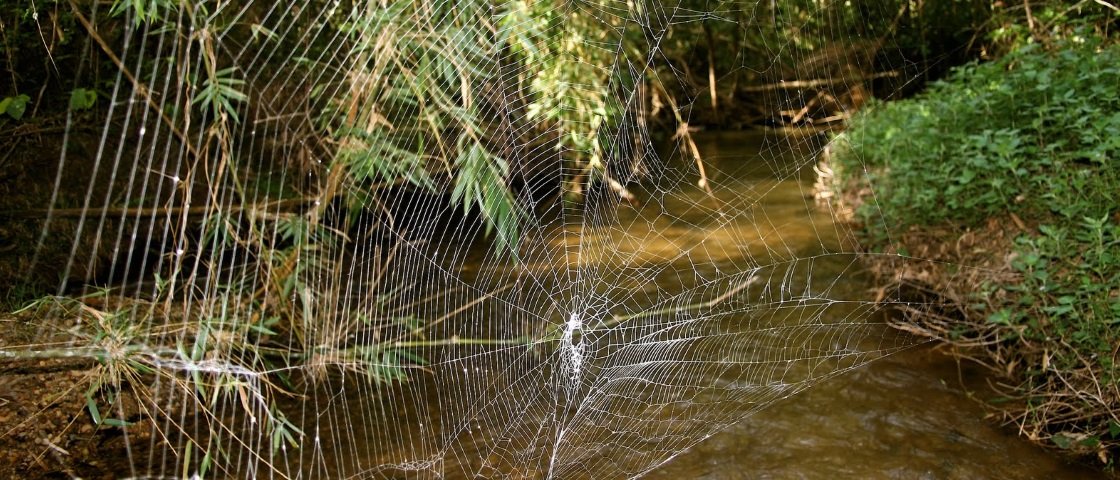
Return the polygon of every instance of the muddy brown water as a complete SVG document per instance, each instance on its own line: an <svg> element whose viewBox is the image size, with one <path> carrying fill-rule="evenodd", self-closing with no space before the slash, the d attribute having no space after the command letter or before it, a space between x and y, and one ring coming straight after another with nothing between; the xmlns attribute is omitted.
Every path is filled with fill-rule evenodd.
<svg viewBox="0 0 1120 480"><path fill-rule="evenodd" d="M898 479L1078 479L1103 477L1100 472L1067 462L984 417L987 412L976 397L984 394L985 375L938 352L933 345L923 344L883 358L778 403L696 445L645 477L653 479L703 478L710 479L770 478L783 479L883 478ZM801 159L819 146L820 138L783 138L773 135L742 133L710 133L697 136L701 151L714 158L725 175L777 182L758 202L772 224L781 225L783 243L791 247L800 243L804 249L830 248L837 240L828 234L847 235L820 207L806 205L803 196L810 192L814 178L813 162ZM858 284L848 288L870 288L869 280L856 274L852 277ZM787 163L757 167L784 159Z"/></svg>
<svg viewBox="0 0 1120 480"><path fill-rule="evenodd" d="M813 330L832 343L805 343L809 348L866 349L878 353L828 365L844 375L807 383L811 388L759 396L757 402L734 401L711 407L719 416L695 407L710 398L734 399L734 389L701 392L683 402L657 401L671 395L676 369L635 374L653 382L663 372L670 391L644 396L631 389L608 401L585 400L574 413L559 407L568 393L559 393L550 353L526 354L523 348L480 347L425 355L434 360L427 373L392 390L337 382L308 396L302 427L308 435L300 465L316 465L308 478L542 478L616 478L637 475L653 479L826 478L969 479L1098 478L1101 473L1069 463L984 418L985 410L971 392L980 390L986 378L936 351L931 345L870 322L851 329L855 334L834 338L831 327ZM814 153L822 138L736 132L696 134L719 206L734 214L724 216L702 206L708 201L703 189L683 187L653 202L612 212L610 227L588 230L572 224L573 231L545 238L541 246L550 253L525 259L532 280L509 291L505 310L476 314L475 319L508 315L514 307L534 311L556 302L545 294L574 269L597 286L580 294L619 297L613 308L636 313L720 274L791 262L811 263L811 269L790 268L765 280L787 287L819 288L824 280L832 298L867 298L873 286L852 261L850 233L812 199ZM718 343L712 333L736 322L706 326L695 350L697 363L722 361L739 349L773 347L775 337L743 337L744 345ZM588 375L619 381L627 377L610 377L610 365L635 339L622 328L599 339L615 349L587 350ZM460 261L462 279L492 288L513 277L509 266L476 258ZM673 435L698 426L680 419L686 412L724 422L701 442L683 441ZM820 325L862 321L874 311L841 304L823 307ZM746 373L699 367L683 385L744 381ZM618 433L635 426L660 433L635 442ZM578 393L612 395L610 383ZM803 374L786 372L780 380L794 382ZM653 452L646 461L634 446ZM814 306L791 309L794 317ZM557 465L555 456L577 459ZM601 406L603 414L580 415ZM563 432L585 432L573 440Z"/></svg>

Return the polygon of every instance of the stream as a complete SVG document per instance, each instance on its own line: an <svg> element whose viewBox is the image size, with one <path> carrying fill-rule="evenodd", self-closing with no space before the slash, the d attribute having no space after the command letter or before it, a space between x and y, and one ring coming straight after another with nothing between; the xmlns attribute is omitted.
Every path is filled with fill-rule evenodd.
<svg viewBox="0 0 1120 480"><path fill-rule="evenodd" d="M1097 478L1101 473L1062 461L1057 455L1033 445L1013 431L983 417L987 412L969 392L983 392L987 379L982 372L953 360L927 344L888 356L773 405L697 445L646 477L652 479L702 478L707 479L770 478L826 479L843 478L939 479L1058 479ZM799 160L798 143L811 148L813 139L783 141L758 134L729 132L697 135L699 147L724 176L743 178L773 176L771 165L760 170L758 163L783 157L800 167L801 174L789 175L758 201L770 220L782 226L782 241L792 248L813 249L837 241L817 236L822 232L838 232L832 217L804 200L814 181L812 163ZM870 281L857 275L852 277L863 282L848 288L870 288ZM786 155L766 155L776 150L792 150Z"/></svg>
<svg viewBox="0 0 1120 480"><path fill-rule="evenodd" d="M713 189L710 196L685 174L670 188L659 184L655 200L561 223L559 234L541 235L536 252L516 268L478 253L456 257L429 272L410 262L399 278L425 278L425 290L449 289L416 312L454 311L466 320L448 320L432 338L517 339L543 324L569 328L555 338L560 347L462 345L420 352L432 363L399 388L383 389L362 382L336 381L308 396L301 426L316 442L302 449L303 465L317 465L313 477L400 478L623 478L638 475L651 479L830 478L966 479L1090 478L1100 474L1066 462L989 420L969 391L982 391L986 376L876 321L877 310L867 300L812 302L816 299L872 299L872 282L861 272L846 228L812 198L814 153L823 137L754 132L695 133ZM774 301L773 307L733 303L739 297ZM692 165L678 157L666 165L688 173ZM524 326L494 326L497 318L520 319ZM693 314L702 321L678 321ZM500 292L488 298L476 292Z"/></svg>

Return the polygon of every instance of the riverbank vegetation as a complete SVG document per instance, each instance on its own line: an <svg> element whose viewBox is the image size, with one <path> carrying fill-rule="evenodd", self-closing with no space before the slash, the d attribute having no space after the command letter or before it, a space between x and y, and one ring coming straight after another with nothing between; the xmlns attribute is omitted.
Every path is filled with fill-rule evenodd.
<svg viewBox="0 0 1120 480"><path fill-rule="evenodd" d="M892 102L873 102L851 120L847 131L837 136L830 147L831 189L840 193L870 251L874 269L898 290L905 305L899 327L952 345L959 354L991 368L1002 379L993 384L997 392L990 402L1002 419L1039 443L1094 458L1114 469L1120 444L1120 158L1120 46L1116 43L1117 11L1114 6L1082 2L1073 7L1060 2L1029 2L1033 10L989 36L999 55L990 61L962 66L915 98Z"/></svg>

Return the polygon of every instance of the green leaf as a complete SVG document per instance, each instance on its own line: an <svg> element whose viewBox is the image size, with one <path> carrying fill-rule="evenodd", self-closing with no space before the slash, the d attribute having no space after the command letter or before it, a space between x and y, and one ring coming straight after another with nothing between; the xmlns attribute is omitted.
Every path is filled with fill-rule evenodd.
<svg viewBox="0 0 1120 480"><path fill-rule="evenodd" d="M1089 436L1077 442L1079 445L1090 448L1090 449L1094 449L1100 445L1100 441L1099 437L1095 436Z"/></svg>
<svg viewBox="0 0 1120 480"><path fill-rule="evenodd" d="M248 326L251 330L264 335L275 335L278 333L270 327L273 327L279 323L279 317L275 316L271 316L263 319L257 323Z"/></svg>
<svg viewBox="0 0 1120 480"><path fill-rule="evenodd" d="M98 425L102 425L102 418L95 400L91 394L87 394L86 399L86 405L89 412L94 423Z"/></svg>
<svg viewBox="0 0 1120 480"><path fill-rule="evenodd" d="M274 40L278 37L276 33L260 24L254 23L249 26L251 31L253 40L257 41L259 36L267 40Z"/></svg>
<svg viewBox="0 0 1120 480"><path fill-rule="evenodd" d="M206 452L199 466L198 471L198 476L201 478L205 478L209 470L212 466L213 458L210 452Z"/></svg>
<svg viewBox="0 0 1120 480"><path fill-rule="evenodd" d="M1051 441L1061 449L1068 449L1072 447L1074 443L1074 439L1071 438L1059 433L1051 437Z"/></svg>
<svg viewBox="0 0 1120 480"><path fill-rule="evenodd" d="M236 66L215 71L213 76L205 79L201 88L193 99L191 104L199 104L203 107L211 109L216 117L226 114L235 123L239 122L233 103L246 101L248 97L239 88L246 84L244 80L235 77Z"/></svg>
<svg viewBox="0 0 1120 480"><path fill-rule="evenodd" d="M77 88L72 90L69 102L69 109L77 111L86 110L93 107L96 101L96 92L92 90L83 88Z"/></svg>
<svg viewBox="0 0 1120 480"><path fill-rule="evenodd" d="M194 442L187 442L184 454L183 455L181 478L189 478L188 474L191 463L191 460L193 456Z"/></svg>
<svg viewBox="0 0 1120 480"><path fill-rule="evenodd" d="M133 425L133 423L121 419L113 418L107 418L102 420L102 424L110 426L124 428Z"/></svg>
<svg viewBox="0 0 1120 480"><path fill-rule="evenodd" d="M139 362L135 360L129 359L128 362L129 366L134 369L141 374L145 374L154 373L154 370L150 367Z"/></svg>
<svg viewBox="0 0 1120 480"><path fill-rule="evenodd" d="M460 155L456 161L459 170L451 195L452 203L462 204L465 213L470 213L473 205L477 205L481 211L488 235L497 230L496 240L499 251L510 252L516 259L521 217L522 213L504 179L509 171L508 165L504 160L489 153L480 144L472 143Z"/></svg>
<svg viewBox="0 0 1120 480"><path fill-rule="evenodd" d="M170 8L174 3L168 0L116 0L112 5L110 11L110 15L119 16L131 9L134 13L134 21L137 26L146 21L152 21L160 19L160 10Z"/></svg>
<svg viewBox="0 0 1120 480"><path fill-rule="evenodd" d="M1002 309L996 312L995 312L987 317L987 321L990 323L1000 325L1010 325L1011 313L1008 309Z"/></svg>
<svg viewBox="0 0 1120 480"><path fill-rule="evenodd" d="M6 97L0 104L3 108L4 113L13 119L18 120L22 119L30 98L27 94L22 94L14 97Z"/></svg>
<svg viewBox="0 0 1120 480"><path fill-rule="evenodd" d="M266 326L258 324L252 324L248 326L250 330L259 334L273 336L277 334L277 332L266 327Z"/></svg>
<svg viewBox="0 0 1120 480"><path fill-rule="evenodd" d="M303 436L303 431L297 427L286 418L274 405L272 408L273 414L269 425L272 427L271 444L273 452L277 452L285 441L293 448L298 448L299 444L295 435Z"/></svg>

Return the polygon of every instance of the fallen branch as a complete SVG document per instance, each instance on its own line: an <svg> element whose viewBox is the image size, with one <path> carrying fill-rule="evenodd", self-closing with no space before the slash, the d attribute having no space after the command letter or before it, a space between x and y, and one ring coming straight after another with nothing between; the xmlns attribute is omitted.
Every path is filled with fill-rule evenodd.
<svg viewBox="0 0 1120 480"><path fill-rule="evenodd" d="M697 184L700 188L704 189L707 194L718 206L719 204L709 183L703 161L697 145L691 136L688 122L682 116L678 105L676 101L659 81L654 84L656 89L665 97L673 114L678 126L673 139L678 140L683 140L687 144L697 166L699 178Z"/></svg>
<svg viewBox="0 0 1120 480"><path fill-rule="evenodd" d="M843 83L847 83L862 82L882 78L891 78L900 76L900 72L893 70L864 76L842 76L834 78L800 80L782 81L774 83L741 87L741 91L755 93L773 91L785 89L806 89Z"/></svg>

